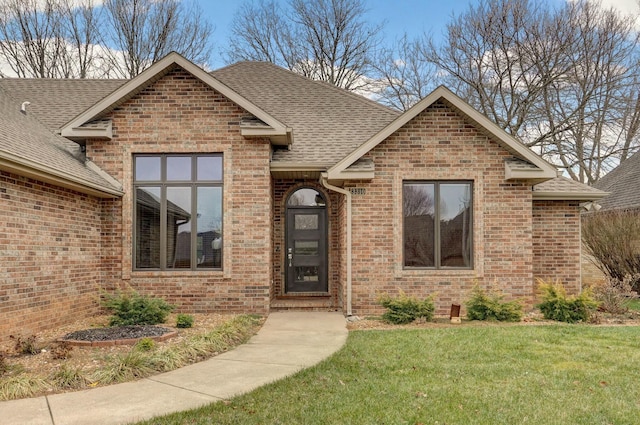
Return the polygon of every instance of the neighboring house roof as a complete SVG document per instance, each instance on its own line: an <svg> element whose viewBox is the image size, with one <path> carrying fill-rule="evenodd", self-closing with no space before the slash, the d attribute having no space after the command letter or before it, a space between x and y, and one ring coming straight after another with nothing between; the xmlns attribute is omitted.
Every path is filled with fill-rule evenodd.
<svg viewBox="0 0 640 425"><path fill-rule="evenodd" d="M104 197L111 197L123 195L118 183L91 162L85 159L80 146L73 142L52 133L42 124L28 108L26 112L21 112L22 102L11 97L0 87L0 115L1 119L0 144L0 168L9 171L22 175L94 195Z"/></svg>
<svg viewBox="0 0 640 425"><path fill-rule="evenodd" d="M326 82L314 81L272 64L264 62L242 62L211 72L213 76L280 120L294 129L294 143L289 150L276 150L273 155L273 165L294 168L298 165L303 164L326 169L339 161L400 115L397 111L388 108L366 98L336 87Z"/></svg>
<svg viewBox="0 0 640 425"><path fill-rule="evenodd" d="M603 191L565 177L557 177L555 178L538 184L533 187L533 200L567 200L590 201L598 200L608 195Z"/></svg>
<svg viewBox="0 0 640 425"><path fill-rule="evenodd" d="M595 188L611 193L606 197L599 202L603 210L622 209L635 209L640 208L640 152L637 152L622 163L617 167L597 181L594 185Z"/></svg>

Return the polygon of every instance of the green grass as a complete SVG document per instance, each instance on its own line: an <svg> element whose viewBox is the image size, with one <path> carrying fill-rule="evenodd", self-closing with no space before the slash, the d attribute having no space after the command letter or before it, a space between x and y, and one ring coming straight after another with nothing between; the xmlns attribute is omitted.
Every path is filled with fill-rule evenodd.
<svg viewBox="0 0 640 425"><path fill-rule="evenodd" d="M435 329L351 332L346 346L333 356L315 367L231 400L149 421L144 424L471 424L636 424L640 413L640 389L637 372L640 368L640 327L598 327L575 325L551 325L546 326L496 326Z"/></svg>
<svg viewBox="0 0 640 425"><path fill-rule="evenodd" d="M640 299L632 299L627 302L627 306L630 310L635 311L640 311Z"/></svg>

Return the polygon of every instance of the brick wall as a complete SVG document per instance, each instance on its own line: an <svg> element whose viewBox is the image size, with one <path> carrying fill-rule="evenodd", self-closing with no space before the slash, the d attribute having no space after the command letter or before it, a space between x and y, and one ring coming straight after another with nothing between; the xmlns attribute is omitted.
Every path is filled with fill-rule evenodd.
<svg viewBox="0 0 640 425"><path fill-rule="evenodd" d="M0 234L0 318L0 340L4 341L10 335L28 335L94 314L98 311L97 298L100 281L99 271L101 260L101 201L95 198L40 182L0 171L0 215L2 219L2 230Z"/></svg>
<svg viewBox="0 0 640 425"><path fill-rule="evenodd" d="M251 115L178 67L120 106L111 113L114 135L112 141L89 141L86 154L103 169L124 184L125 197L106 205L103 214L105 225L102 242L104 249L103 277L106 287L130 286L144 293L165 297L168 301L177 305L182 312L207 312L218 311L267 313L271 294L272 188L269 166L270 142L264 139L246 139L240 135L240 118ZM132 271L132 156L136 153L222 153L224 164L223 271Z"/></svg>
<svg viewBox="0 0 640 425"><path fill-rule="evenodd" d="M533 201L533 241L534 263L534 277L550 281L560 280L570 293L579 293L581 286L580 278L581 274L581 247L580 224L580 209L578 201Z"/></svg>
<svg viewBox="0 0 640 425"><path fill-rule="evenodd" d="M476 281L484 287L495 285L513 297L531 297L533 273L532 244L531 184L504 180L504 160L510 153L466 122L454 111L443 103L435 103L367 154L376 164L375 178L369 182L348 182L347 187L365 188L365 195L353 195L353 310L356 315L377 314L382 312L376 301L380 293L397 294L400 289L408 294L423 297L430 294L436 294L437 314L447 314L452 303L463 304ZM404 180L473 180L473 236L474 270L411 270L403 268L402 231L402 185Z"/></svg>

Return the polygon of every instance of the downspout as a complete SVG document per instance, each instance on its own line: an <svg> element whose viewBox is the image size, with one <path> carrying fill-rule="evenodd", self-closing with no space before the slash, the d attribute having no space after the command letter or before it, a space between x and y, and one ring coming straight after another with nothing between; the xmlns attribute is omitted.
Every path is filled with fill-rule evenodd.
<svg viewBox="0 0 640 425"><path fill-rule="evenodd" d="M346 313L347 317L352 317L352 213L351 192L342 188L329 184L326 175L323 174L321 178L321 182L324 187L328 189L344 195L346 198L347 207L346 240L347 249L346 258L346 269L347 267L346 286L347 291L346 298Z"/></svg>

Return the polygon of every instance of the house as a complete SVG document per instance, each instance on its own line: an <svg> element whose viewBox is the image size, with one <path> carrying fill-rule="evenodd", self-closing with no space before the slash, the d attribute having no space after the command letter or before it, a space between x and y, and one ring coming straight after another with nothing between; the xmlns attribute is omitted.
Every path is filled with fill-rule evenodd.
<svg viewBox="0 0 640 425"><path fill-rule="evenodd" d="M513 297L524 297L531 305L536 277L562 280L571 292L580 290L580 202L599 199L604 193L558 176L556 169L442 86L403 114L359 96L266 63L242 62L209 73L173 52L132 80L56 80L0 79L0 194L2 214L0 237L1 312L0 338L18 330L37 331L97 312L98 291L126 287L167 299L185 312L247 312L265 314L278 309L335 309L354 316L380 313L379 294L403 292L421 297L434 293L439 314L446 313L452 303L463 303L473 284L495 285Z"/></svg>
<svg viewBox="0 0 640 425"><path fill-rule="evenodd" d="M598 201L602 211L613 210L640 210L640 170L640 151L636 153L623 162L617 167L594 183L594 187L608 193L607 196Z"/></svg>

